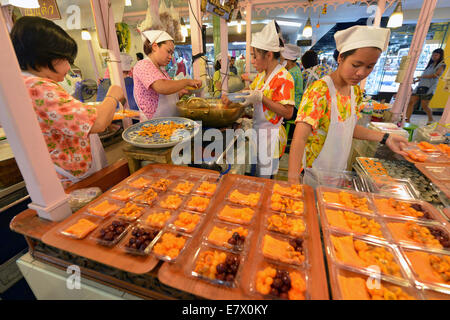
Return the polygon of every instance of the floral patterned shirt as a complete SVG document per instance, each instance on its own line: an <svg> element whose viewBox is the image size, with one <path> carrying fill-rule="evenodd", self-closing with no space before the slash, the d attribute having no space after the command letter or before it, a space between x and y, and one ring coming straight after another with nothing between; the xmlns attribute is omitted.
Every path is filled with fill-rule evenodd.
<svg viewBox="0 0 450 320"><path fill-rule="evenodd" d="M331 118L330 109L331 103L331 99L328 87L324 80L318 80L313 83L304 93L297 115L296 122L304 122L312 125L312 134L308 137L305 148L307 166L310 167L321 151L326 138ZM337 92L338 121L345 121L351 114L351 98L348 96L344 96ZM362 92L359 86L353 86L357 107L356 113L358 118L361 116L360 111L364 108Z"/></svg>
<svg viewBox="0 0 450 320"><path fill-rule="evenodd" d="M315 81L322 78L323 77L332 73L333 72L332 68L327 65L324 65L320 64L313 67L306 69L302 71L303 81L303 89L305 89L309 87ZM309 78L310 76L311 74L311 79Z"/></svg>
<svg viewBox="0 0 450 320"><path fill-rule="evenodd" d="M285 105L291 105L295 106L295 92L294 81L291 75L283 66L278 72L271 80L266 88L263 93L265 96L275 102ZM273 124L277 124L283 117L278 115L263 104L263 110L266 120ZM255 79L250 85L251 90L261 89L264 87L264 83L265 71L263 73L258 73Z"/></svg>
<svg viewBox="0 0 450 320"><path fill-rule="evenodd" d="M57 83L49 79L24 75L24 81L32 101L33 106L53 163L76 177L86 173L90 167L92 160L89 137L89 133L97 117L97 109L86 105L71 96ZM66 187L72 183L68 182L63 184ZM59 178L64 178L63 176L58 174Z"/></svg>
<svg viewBox="0 0 450 320"><path fill-rule="evenodd" d="M295 87L295 107L297 110L300 104L303 91L303 80L301 71L299 66L296 64L294 67L288 70L289 72L292 76L294 81Z"/></svg>

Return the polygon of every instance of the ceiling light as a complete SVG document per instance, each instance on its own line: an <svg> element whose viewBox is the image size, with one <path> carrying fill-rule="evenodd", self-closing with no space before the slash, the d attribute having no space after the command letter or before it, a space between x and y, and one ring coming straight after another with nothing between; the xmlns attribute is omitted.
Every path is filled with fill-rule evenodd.
<svg viewBox="0 0 450 320"><path fill-rule="evenodd" d="M125 0L125 6L132 6L132 4L131 0Z"/></svg>
<svg viewBox="0 0 450 320"><path fill-rule="evenodd" d="M388 22L387 27L392 28L396 28L402 26L403 22L403 16L401 0L399 0L399 1L393 12L390 17Z"/></svg>
<svg viewBox="0 0 450 320"><path fill-rule="evenodd" d="M239 10L236 17L237 23L237 32L240 34L242 31L242 16L240 10Z"/></svg>
<svg viewBox="0 0 450 320"><path fill-rule="evenodd" d="M91 40L91 36L88 30L87 29L83 29L81 32L81 36L82 40Z"/></svg>
<svg viewBox="0 0 450 320"><path fill-rule="evenodd" d="M10 0L9 3L9 4L17 7L26 8L39 8L40 6L38 0Z"/></svg>
<svg viewBox="0 0 450 320"><path fill-rule="evenodd" d="M311 21L309 17L303 30L302 36L307 38L312 36L312 30Z"/></svg>
<svg viewBox="0 0 450 320"><path fill-rule="evenodd" d="M281 26L296 27L301 27L302 23L294 22L289 21L277 20L277 24Z"/></svg>

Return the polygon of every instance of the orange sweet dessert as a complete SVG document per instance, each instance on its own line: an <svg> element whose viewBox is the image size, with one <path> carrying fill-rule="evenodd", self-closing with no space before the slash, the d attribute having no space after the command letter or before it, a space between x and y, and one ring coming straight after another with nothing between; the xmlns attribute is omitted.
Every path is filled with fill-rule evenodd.
<svg viewBox="0 0 450 320"><path fill-rule="evenodd" d="M326 209L325 211L329 225L342 229L346 231L351 231L363 234L376 236L377 237L384 238L381 231L381 225L373 219L367 218L349 211L337 210Z"/></svg>
<svg viewBox="0 0 450 320"><path fill-rule="evenodd" d="M139 111L127 110L128 109L123 109L119 111L114 113L113 120L120 120L124 118L137 117L141 116Z"/></svg>
<svg viewBox="0 0 450 320"><path fill-rule="evenodd" d="M125 188L117 192L115 192L111 194L111 198L122 201L127 201L136 194L133 190Z"/></svg>
<svg viewBox="0 0 450 320"><path fill-rule="evenodd" d="M273 189L273 193L277 193L284 196L288 196L293 198L297 198L297 199L302 197L303 191L302 186L298 184L292 184L288 187L284 187L277 183L275 183Z"/></svg>
<svg viewBox="0 0 450 320"><path fill-rule="evenodd" d="M353 240L353 236L344 236L340 237L334 236L330 236L334 247L336 257L340 262L349 264L353 266L364 268L368 267L372 265L377 265L380 269L382 273L394 276L401 277L400 266L395 261L394 255L385 248L378 246L373 246L365 242L358 240Z"/></svg>
<svg viewBox="0 0 450 320"><path fill-rule="evenodd" d="M143 177L138 177L140 178L136 179L129 183L130 186L134 188L141 189L142 189L148 186L151 182L151 180Z"/></svg>
<svg viewBox="0 0 450 320"><path fill-rule="evenodd" d="M253 193L250 192L248 195L240 192L236 189L231 192L229 196L229 200L234 203L245 205L248 205L252 207L256 207L258 203L260 197L260 193L259 192Z"/></svg>
<svg viewBox="0 0 450 320"><path fill-rule="evenodd" d="M197 259L194 271L197 274L205 277L210 279L223 281L233 283L235 279L239 266L240 262L238 256L231 254L227 254L223 251L211 250L207 250L200 253Z"/></svg>
<svg viewBox="0 0 450 320"><path fill-rule="evenodd" d="M82 218L77 221L77 222L66 229L62 232L74 237L78 239L82 239L83 238L97 227L98 225L92 222L87 219Z"/></svg>
<svg viewBox="0 0 450 320"><path fill-rule="evenodd" d="M425 162L427 159L428 158L426 154L422 153L421 151L415 150L407 150L406 152L409 157L410 158L414 161L421 162Z"/></svg>
<svg viewBox="0 0 450 320"><path fill-rule="evenodd" d="M357 276L353 277L350 277L338 275L338 280L343 300L413 300L415 299L404 291L400 287L392 285L386 285L380 284L380 288L376 289L369 289L367 286L367 280Z"/></svg>
<svg viewBox="0 0 450 320"><path fill-rule="evenodd" d="M254 214L254 210L250 208L246 207L242 208L235 208L228 205L225 205L218 215L219 218L226 221L240 223L249 223L251 220Z"/></svg>
<svg viewBox="0 0 450 320"><path fill-rule="evenodd" d="M302 219L288 217L284 214L274 214L268 218L268 224L267 226L268 230L271 230L297 237L301 236L305 232L306 226Z"/></svg>
<svg viewBox="0 0 450 320"><path fill-rule="evenodd" d="M424 211L424 210L420 204L412 204L408 202L398 200L391 198L375 198L374 201L376 207L379 212L385 214L393 216L406 216L416 218L432 219L429 213Z"/></svg>
<svg viewBox="0 0 450 320"><path fill-rule="evenodd" d="M192 196L186 205L186 209L187 208L190 210L201 212L205 212L209 204L210 200L211 199L203 197L197 196Z"/></svg>
<svg viewBox="0 0 450 320"><path fill-rule="evenodd" d="M126 219L133 220L138 218L143 214L144 208L140 207L135 204L131 203L127 203L125 207L120 209L117 213L117 217L118 217Z"/></svg>
<svg viewBox="0 0 450 320"><path fill-rule="evenodd" d="M301 264L304 262L305 258L303 254L303 250L301 246L293 246L289 240L280 240L266 234L263 239L262 252L265 257L283 262L293 264Z"/></svg>
<svg viewBox="0 0 450 320"><path fill-rule="evenodd" d="M203 181L197 190L197 193L207 196L211 196L214 194L217 187L217 184L208 182L209 181Z"/></svg>
<svg viewBox="0 0 450 320"><path fill-rule="evenodd" d="M161 123L156 125L150 124L142 127L140 131L138 133L139 136L147 136L151 137L155 134L159 133L160 137L169 140L173 134L176 130L185 128L186 127L182 124L178 124L172 121L168 122L170 123Z"/></svg>
<svg viewBox="0 0 450 320"><path fill-rule="evenodd" d="M176 258L184 247L186 240L184 237L176 235L172 233L164 233L158 243L154 246L153 251L157 255L170 257L172 259Z"/></svg>
<svg viewBox="0 0 450 320"><path fill-rule="evenodd" d="M160 206L167 209L175 209L175 210L179 208L183 200L177 195L168 195L165 200L160 203Z"/></svg>
<svg viewBox="0 0 450 320"><path fill-rule="evenodd" d="M362 157L361 159L360 157L360 162L366 171L372 176L380 176L380 175L384 176L388 176L388 172L387 171L383 166L381 162L376 161L372 159Z"/></svg>
<svg viewBox="0 0 450 320"><path fill-rule="evenodd" d="M443 247L440 241L433 235L428 227L418 225L416 222L409 221L405 223L389 223L387 224L395 240L399 241L404 240L408 240L425 246L431 248L442 249Z"/></svg>
<svg viewBox="0 0 450 320"><path fill-rule="evenodd" d="M417 145L422 151L427 152L437 152L439 151L437 147L436 146L429 143L425 141L423 141L417 144Z"/></svg>
<svg viewBox="0 0 450 320"><path fill-rule="evenodd" d="M248 229L241 227L231 228L214 226L207 238L209 242L218 246L222 246L228 248L241 249L243 245L248 234Z"/></svg>
<svg viewBox="0 0 450 320"><path fill-rule="evenodd" d="M158 228L162 228L170 218L171 217L171 213L169 211L165 211L163 212L157 212L150 214L147 218L145 222L148 225L153 226Z"/></svg>
<svg viewBox="0 0 450 320"><path fill-rule="evenodd" d="M295 271L278 270L270 266L269 266L264 269L257 272L256 279L256 291L264 295L271 295L282 299L297 300L305 300L306 283L304 277L299 272Z"/></svg>
<svg viewBox="0 0 450 320"><path fill-rule="evenodd" d="M437 147L441 152L445 154L449 157L450 157L450 146L449 146L445 144L439 144Z"/></svg>
<svg viewBox="0 0 450 320"><path fill-rule="evenodd" d="M188 233L192 232L200 221L200 215L182 211L178 216L176 220L172 223L179 228Z"/></svg>
<svg viewBox="0 0 450 320"><path fill-rule="evenodd" d="M185 182L181 182L175 187L174 191L180 193L184 194L188 194L192 189L194 185L194 183L187 181Z"/></svg>
<svg viewBox="0 0 450 320"><path fill-rule="evenodd" d="M286 197L282 197L280 194L274 193L271 197L271 208L272 210L281 212L289 214L300 215L303 213L304 209L304 205L303 201L291 199Z"/></svg>
<svg viewBox="0 0 450 320"><path fill-rule="evenodd" d="M347 208L360 210L366 212L373 212L369 208L367 199L362 197L358 197L349 192L343 191L338 192L324 192L324 201L328 203L332 203L339 204Z"/></svg>
<svg viewBox="0 0 450 320"><path fill-rule="evenodd" d="M429 254L425 252L419 251L410 251L406 252L406 257L410 260L413 270L418 274L419 278L425 281L440 283L450 285L450 256L446 255Z"/></svg>
<svg viewBox="0 0 450 320"><path fill-rule="evenodd" d="M117 204L108 202L108 200L104 200L104 201L93 207L90 207L88 210L91 214L103 217L105 217L119 209L119 207Z"/></svg>
<svg viewBox="0 0 450 320"><path fill-rule="evenodd" d="M160 179L152 184L151 187L157 190L164 191L166 191L168 187L168 186L171 182L170 180L163 178Z"/></svg>
<svg viewBox="0 0 450 320"><path fill-rule="evenodd" d="M146 190L145 191L134 198L133 197L133 201L144 204L150 204L157 198L158 194L151 188L150 188Z"/></svg>

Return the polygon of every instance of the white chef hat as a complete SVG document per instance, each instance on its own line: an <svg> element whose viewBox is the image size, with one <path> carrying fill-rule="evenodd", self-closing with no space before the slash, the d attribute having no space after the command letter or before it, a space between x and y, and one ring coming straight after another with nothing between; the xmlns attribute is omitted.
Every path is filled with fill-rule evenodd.
<svg viewBox="0 0 450 320"><path fill-rule="evenodd" d="M281 54L285 59L290 60L296 60L300 57L301 53L301 48L293 44L287 44L284 46L284 50L281 51Z"/></svg>
<svg viewBox="0 0 450 320"><path fill-rule="evenodd" d="M280 45L279 36L277 32L275 24L275 20L270 21L261 31L253 34L252 36L251 47L273 52L280 52L281 50Z"/></svg>
<svg viewBox="0 0 450 320"><path fill-rule="evenodd" d="M121 64L123 72L124 71L130 71L132 65L133 59L129 54L121 52L120 55Z"/></svg>
<svg viewBox="0 0 450 320"><path fill-rule="evenodd" d="M175 41L174 40L167 32L166 32L162 30L146 30L148 31L144 31L140 34L143 42L148 39L150 43L150 44L163 42L169 40Z"/></svg>
<svg viewBox="0 0 450 320"><path fill-rule="evenodd" d="M390 29L386 28L382 28L369 26L362 26L358 25L336 32L334 36L336 43L336 49L341 53L342 53L355 49L367 47L376 47L384 51L387 49L389 43L390 35Z"/></svg>

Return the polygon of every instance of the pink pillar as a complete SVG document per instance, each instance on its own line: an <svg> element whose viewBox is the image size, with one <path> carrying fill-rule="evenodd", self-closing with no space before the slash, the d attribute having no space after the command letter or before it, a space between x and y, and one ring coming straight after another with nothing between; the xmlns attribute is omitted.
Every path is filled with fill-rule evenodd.
<svg viewBox="0 0 450 320"><path fill-rule="evenodd" d="M229 65L228 52L228 28L227 21L221 17L220 22L220 30L221 38L220 42L221 54L221 71L220 71L222 75L222 93L227 93L228 91L228 74L229 70L228 69Z"/></svg>
<svg viewBox="0 0 450 320"><path fill-rule="evenodd" d="M101 78L99 74L97 64L94 53L92 45L92 40L87 40L88 49L90 54L92 66L93 67L96 78L96 80L100 79Z"/></svg>
<svg viewBox="0 0 450 320"><path fill-rule="evenodd" d="M245 73L249 75L250 75L251 65L251 54L250 50L251 40L251 29L252 9L252 5L250 1L251 0L248 0L246 4L245 11L246 9L246 58ZM250 82L246 81L246 86L248 86Z"/></svg>
<svg viewBox="0 0 450 320"><path fill-rule="evenodd" d="M428 0L423 2L416 28L408 55L411 57L409 65L407 66L406 73L404 80L400 85L394 105L392 108L392 113L397 114L401 114L403 115L402 119L404 120L411 93L411 88L414 72L416 68L419 57L422 51L423 44L427 34L430 25L434 10L436 6L437 0Z"/></svg>
<svg viewBox="0 0 450 320"><path fill-rule="evenodd" d="M70 216L71 210L68 202L68 198L63 189L52 162L27 90L24 83L18 63L3 16L0 14L0 42L1 46L0 55L0 100L0 122L5 131L10 145L32 201L29 207L37 212L40 217L54 221L58 221Z"/></svg>
<svg viewBox="0 0 450 320"><path fill-rule="evenodd" d="M200 0L190 0L190 6L188 3L189 11L189 18L191 34L192 55L194 56L202 52L203 48L202 39L202 29L201 31L202 18L201 5ZM202 74L202 63L201 59L196 59L193 65L193 79L200 79Z"/></svg>

